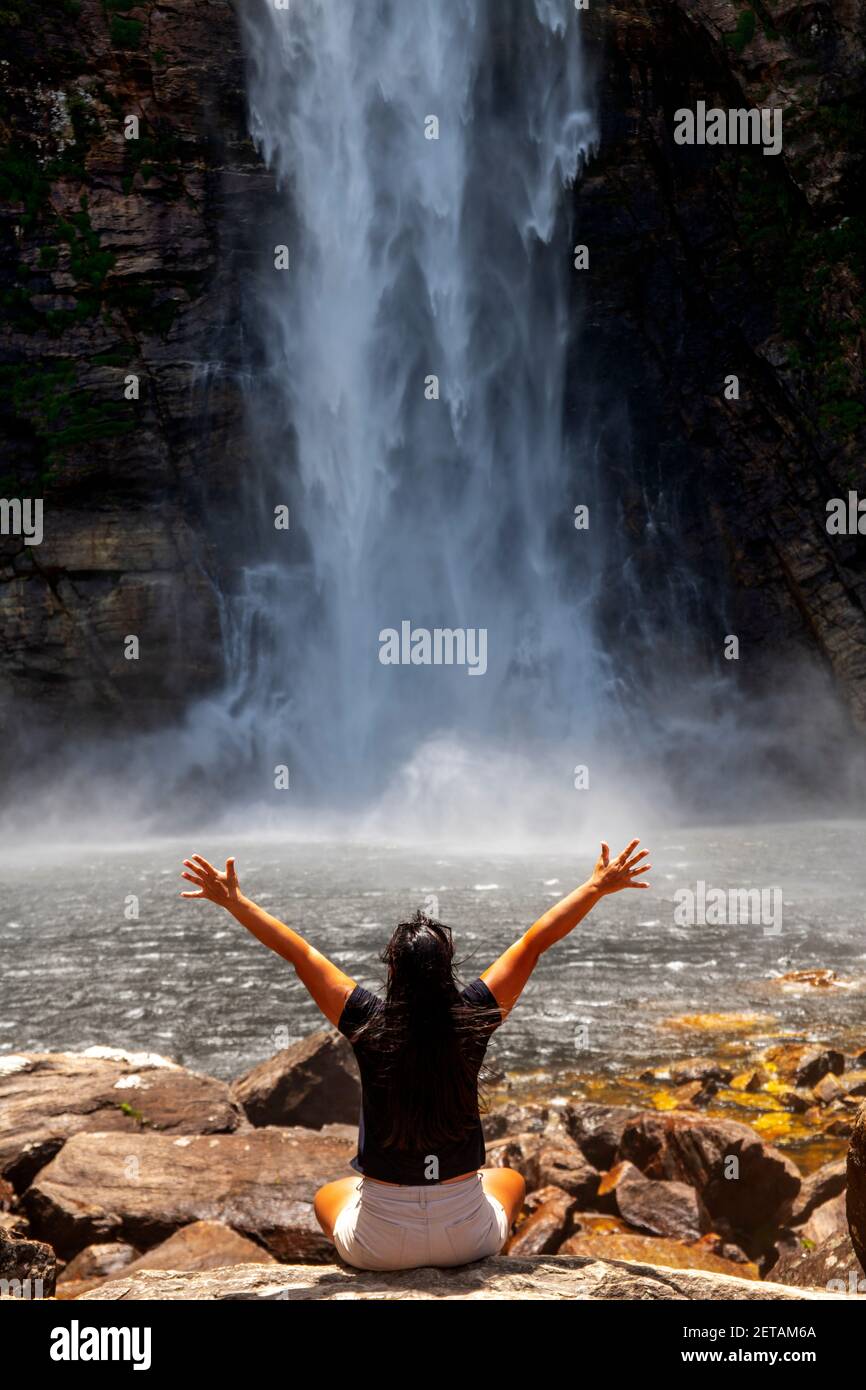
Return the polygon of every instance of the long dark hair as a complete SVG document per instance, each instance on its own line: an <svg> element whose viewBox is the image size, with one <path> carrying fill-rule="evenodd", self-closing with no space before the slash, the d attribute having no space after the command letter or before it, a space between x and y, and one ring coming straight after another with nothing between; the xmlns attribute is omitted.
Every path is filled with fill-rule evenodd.
<svg viewBox="0 0 866 1390"><path fill-rule="evenodd" d="M424 1149L465 1138L474 1125L485 1046L500 1017L499 1010L468 1005L461 996L455 973L453 941L450 928L417 910L411 920L397 925L380 959L388 968L385 1006L375 1012L351 1039L378 1055L386 1129L381 1142L399 1149Z"/></svg>

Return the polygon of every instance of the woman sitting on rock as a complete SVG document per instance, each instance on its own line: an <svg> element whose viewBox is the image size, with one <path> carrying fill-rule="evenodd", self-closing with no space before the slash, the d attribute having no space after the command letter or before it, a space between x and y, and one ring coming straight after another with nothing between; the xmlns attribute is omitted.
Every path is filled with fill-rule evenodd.
<svg viewBox="0 0 866 1390"><path fill-rule="evenodd" d="M227 908L255 937L289 961L323 1014L352 1043L362 1078L362 1106L358 1152L351 1165L360 1176L329 1182L316 1193L315 1209L319 1224L348 1264L372 1271L460 1265L499 1253L524 1202L525 1184L519 1173L507 1168L484 1169L485 1149L478 1107L478 1080L488 1040L518 1000L541 954L576 927L601 897L626 888L647 888L639 878L650 868L635 839L613 860L605 843L590 879L554 906L477 979L462 989L455 978L451 929L419 912L397 926L381 958L389 969L384 1000L359 985L296 933L240 893L233 858L220 873L198 854L185 861L184 877L199 889L181 896L207 899Z"/></svg>

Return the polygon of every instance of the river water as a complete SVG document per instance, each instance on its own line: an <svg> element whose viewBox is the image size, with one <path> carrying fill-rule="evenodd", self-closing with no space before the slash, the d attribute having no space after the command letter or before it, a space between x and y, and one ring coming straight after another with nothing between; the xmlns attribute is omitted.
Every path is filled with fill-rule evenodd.
<svg viewBox="0 0 866 1390"><path fill-rule="evenodd" d="M589 863L561 853L522 856L416 850L403 846L224 842L160 841L110 852L46 850L37 866L8 856L0 867L0 1054L23 1050L83 1049L94 1044L163 1053L199 1070L228 1079L323 1023L291 969L212 904L180 900L179 861L194 850L216 861L236 852L242 890L299 930L357 980L375 988L382 978L377 958L394 924L418 906L437 912L455 933L464 979L474 978L544 910L587 875ZM535 1078L541 1090L569 1092L579 1076L636 1076L645 1065L738 1045L796 1036L866 1047L866 864L863 823L824 823L660 832L653 845L652 888L606 898L573 934L543 957L519 1005L491 1045L491 1058L506 1074ZM760 924L677 926L674 893L702 880L710 887L781 888L781 933L768 936ZM786 970L833 968L842 983L831 989L791 989L773 982ZM747 1015L706 1027L677 1021L695 1014Z"/></svg>

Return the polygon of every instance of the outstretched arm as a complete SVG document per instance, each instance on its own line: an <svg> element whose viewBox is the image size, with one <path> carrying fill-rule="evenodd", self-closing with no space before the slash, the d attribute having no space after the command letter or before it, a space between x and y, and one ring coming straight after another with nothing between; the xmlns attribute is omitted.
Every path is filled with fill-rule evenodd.
<svg viewBox="0 0 866 1390"><path fill-rule="evenodd" d="M531 928L482 974L481 978L492 992L504 1016L514 1007L542 953L569 933L587 914L600 898L625 888L648 888L648 883L636 881L653 866L639 862L646 858L648 851L634 852L640 842L634 839L619 856L611 861L609 846L602 841L601 854L589 879L569 895L558 902L533 924Z"/></svg>
<svg viewBox="0 0 866 1390"><path fill-rule="evenodd" d="M183 863L187 871L181 877L195 884L200 891L181 893L183 898L206 899L226 908L236 919L260 941L292 964L299 978L329 1022L337 1026L346 1000L355 987L355 982L297 933L244 896L239 890L234 858L228 858L224 872L218 871L199 855L194 855Z"/></svg>

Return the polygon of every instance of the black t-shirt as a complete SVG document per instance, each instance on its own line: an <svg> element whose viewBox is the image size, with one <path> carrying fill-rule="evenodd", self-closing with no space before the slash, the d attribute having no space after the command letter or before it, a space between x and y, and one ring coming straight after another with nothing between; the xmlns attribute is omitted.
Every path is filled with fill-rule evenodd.
<svg viewBox="0 0 866 1390"><path fill-rule="evenodd" d="M361 1075L362 1097L358 1151L350 1164L356 1171L379 1181L418 1186L442 1182L483 1167L485 1159L485 1146L476 1097L472 1113L466 1116L467 1128L466 1137L452 1143L436 1145L437 1175L432 1177L429 1149L397 1149L382 1142L384 1132L380 1083L382 1072L381 1060L371 1048L365 1047L363 1035L353 1047ZM346 1001L338 1025L339 1031L349 1039L385 1003L380 997L357 985ZM490 1019L488 1037L501 1022L501 1014L493 994L480 978L459 991L463 1002L481 1009L497 1011ZM476 1077L487 1046L484 1038L474 1049L473 1062L477 1062Z"/></svg>

